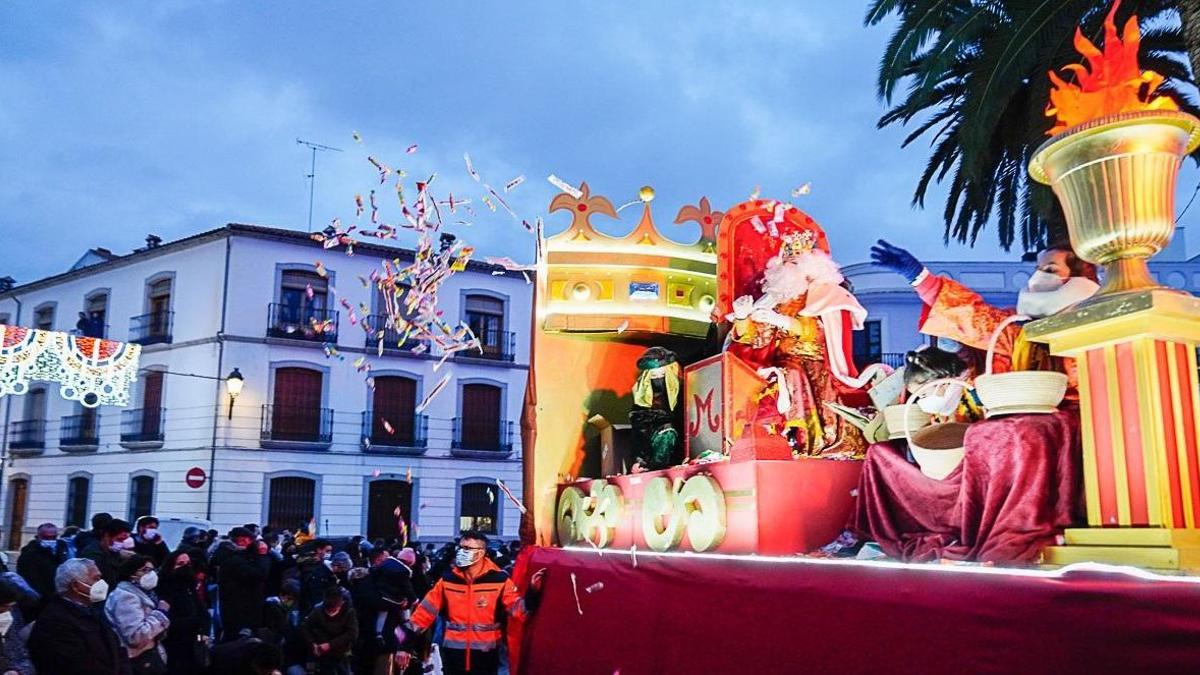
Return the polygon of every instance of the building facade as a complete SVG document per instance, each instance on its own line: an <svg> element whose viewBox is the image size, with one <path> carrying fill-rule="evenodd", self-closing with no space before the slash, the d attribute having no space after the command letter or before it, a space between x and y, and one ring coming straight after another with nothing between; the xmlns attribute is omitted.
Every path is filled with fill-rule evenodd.
<svg viewBox="0 0 1200 675"><path fill-rule="evenodd" d="M856 296L869 312L864 330L854 332L854 356L859 365L881 362L894 366L902 365L904 353L932 340L920 334L918 328L923 305L912 288L900 275L869 263L858 263L845 266L842 272L851 285ZM979 293L988 302L999 307L1012 308L1016 306L1018 294L1026 285L1035 267L1034 262L1015 259L1010 261L987 262L959 261L923 261L931 272L954 279ZM1200 295L1200 256L1190 258L1186 256L1185 230L1179 227L1169 247L1154 257L1150 264L1151 271L1160 284Z"/></svg>
<svg viewBox="0 0 1200 675"><path fill-rule="evenodd" d="M475 262L442 285L439 306L446 316L468 322L484 349L454 354L439 366L444 354L387 330L383 355L378 354L378 331L385 330L383 300L367 280L383 258L411 262L413 251L360 244L354 256L324 248L303 232L233 224L167 244L148 237L147 246L127 255L91 250L70 272L0 291L0 322L62 331L73 330L143 344L139 378L128 407L88 410L58 396L54 385L42 385L4 401L3 544L13 550L42 522L82 526L97 511L131 519L143 514L209 520L218 531L250 521L293 529L314 520L321 535L393 536L400 530L399 513L413 538L448 541L462 529L477 528L507 538L516 537L520 514L495 486L497 477L521 494L521 445L518 426L528 371L532 288L522 275ZM225 379L235 368L244 379L240 395L231 400ZM448 384L420 414L416 406L449 373ZM370 367L369 374L354 366L361 356ZM358 314L352 322L343 300Z"/></svg>

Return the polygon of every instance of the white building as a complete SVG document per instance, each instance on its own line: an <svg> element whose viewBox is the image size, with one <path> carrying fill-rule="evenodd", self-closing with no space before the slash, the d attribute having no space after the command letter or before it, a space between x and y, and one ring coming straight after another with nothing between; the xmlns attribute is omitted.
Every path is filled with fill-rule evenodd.
<svg viewBox="0 0 1200 675"><path fill-rule="evenodd" d="M233 224L166 244L151 236L146 247L125 255L91 250L70 271L0 292L0 322L65 331L75 329L83 311L113 339L143 343L140 377L127 409L104 406L91 412L59 397L53 384L4 401L4 546L15 550L40 522L83 525L97 511L128 519L144 514L210 520L219 531L248 521L295 528L315 517L321 535L393 536L398 530L394 510L399 506L415 538L446 541L469 526L515 538L520 514L494 486L499 477L520 495L521 476L519 421L527 375L532 288L521 275L474 262L443 285L439 301L447 317L466 319L484 344L484 352L459 352L435 372L441 353L413 353L413 342L376 356L377 338L352 322L340 300L371 309L370 325L380 325L381 299L359 279L380 268L381 258L412 261L412 251L360 244L354 257L322 247L303 232ZM244 389L231 404L224 379L235 367L244 377ZM420 416L414 407L449 372L451 380ZM353 362L363 355L371 366L374 389ZM334 331L319 333L312 326L328 320ZM327 269L327 279L314 272L317 260ZM185 477L204 472L203 484Z"/></svg>
<svg viewBox="0 0 1200 675"><path fill-rule="evenodd" d="M900 275L867 262L847 265L842 270L856 296L869 312L864 331L856 331L854 337L854 355L859 364L882 362L895 366L902 365L904 353L931 340L917 331L923 304L912 288ZM1032 261L1015 260L998 262L958 261L922 261L933 273L949 277L980 293L987 302L999 307L1015 307L1019 291L1025 287L1035 266ZM1152 274L1163 285L1200 294L1200 255L1187 259L1184 228L1178 228L1170 246L1152 259L1150 266Z"/></svg>

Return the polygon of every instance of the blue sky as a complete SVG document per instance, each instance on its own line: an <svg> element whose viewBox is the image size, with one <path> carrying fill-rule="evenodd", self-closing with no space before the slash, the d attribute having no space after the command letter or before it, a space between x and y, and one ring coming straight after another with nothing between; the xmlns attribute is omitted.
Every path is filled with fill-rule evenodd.
<svg viewBox="0 0 1200 675"><path fill-rule="evenodd" d="M416 174L436 170L443 189L471 193L461 154L468 151L485 179L498 186L521 173L529 179L509 196L522 215L542 214L555 191L543 178L551 172L624 204L646 183L656 187L655 218L664 233L691 240L696 231L670 225L677 208L707 194L717 209L738 202L760 185L764 196L787 198L794 187L811 181L812 193L794 201L828 229L836 258L843 264L865 260L869 242L883 235L929 259L1013 257L999 251L989 230L975 249L941 245L940 191L925 212L910 209L911 190L927 155L923 144L900 150L901 129L875 130L883 104L874 97L875 67L889 28L861 26L864 2L771 2L286 3L282 2L4 3L0 14L0 236L29 255L6 255L0 271L25 281L63 271L90 245L126 253L152 232L169 240L234 221L304 229L307 214L309 154L294 143L297 136L347 150L318 157L315 224L353 216L353 195L374 186L368 152ZM531 260L532 240L505 215L488 213L458 232L483 253ZM627 209L610 233L632 229L638 209ZM550 231L565 226L563 213L548 219ZM1181 191L1189 195L1196 179L1185 173Z"/></svg>

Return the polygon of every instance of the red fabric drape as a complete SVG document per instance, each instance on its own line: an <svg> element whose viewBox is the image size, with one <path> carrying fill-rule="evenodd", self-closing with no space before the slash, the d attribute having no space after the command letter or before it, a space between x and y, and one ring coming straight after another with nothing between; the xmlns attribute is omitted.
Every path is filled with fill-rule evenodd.
<svg viewBox="0 0 1200 675"><path fill-rule="evenodd" d="M747 559L658 558L640 554L635 568L629 555L541 548L534 553L529 568L548 567L544 600L528 625L521 675L651 675L730 673L762 675L800 673L953 675L998 673L1030 675L1076 673L1196 673L1200 660L1200 585L1175 581L1147 581L1115 574L1073 573L1062 579L964 573L936 565L924 570L871 567L844 562L793 564ZM581 615L572 590L571 574L576 576ZM604 587L587 593L599 581Z"/></svg>
<svg viewBox="0 0 1200 675"><path fill-rule="evenodd" d="M968 429L963 463L943 481L928 478L903 458L903 444L878 444L869 449L860 481L858 500L850 528L865 537L877 541L888 556L919 561L941 558L1002 562L1035 562L1039 552L1065 527L1083 522L1081 451L1078 413L1061 410L1053 415L1022 415L980 422Z"/></svg>

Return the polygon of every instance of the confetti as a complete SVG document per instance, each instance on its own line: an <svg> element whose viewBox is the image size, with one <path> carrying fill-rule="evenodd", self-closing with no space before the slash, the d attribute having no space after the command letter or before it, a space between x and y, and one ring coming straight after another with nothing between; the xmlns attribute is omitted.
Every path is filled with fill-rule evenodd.
<svg viewBox="0 0 1200 675"><path fill-rule="evenodd" d="M553 174L552 174L547 177L547 179L552 185L576 199L580 199L583 195L581 191L562 180Z"/></svg>
<svg viewBox="0 0 1200 675"><path fill-rule="evenodd" d="M574 598L577 606L578 615L582 616L583 613L578 592L576 575L573 571L570 576Z"/></svg>
<svg viewBox="0 0 1200 675"><path fill-rule="evenodd" d="M511 257L485 257L485 262L489 264L499 266L509 271L518 271L527 270L532 271L536 270L536 265L530 264L522 264L515 262Z"/></svg>
<svg viewBox="0 0 1200 675"><path fill-rule="evenodd" d="M415 154L418 148L418 144L411 144L406 150L406 154Z"/></svg>
<svg viewBox="0 0 1200 675"><path fill-rule="evenodd" d="M307 284L305 291L306 297L311 300L314 296L314 290L310 284Z"/></svg>
<svg viewBox="0 0 1200 675"><path fill-rule="evenodd" d="M489 504L493 504L495 501L495 495L493 491L489 488L487 491L488 498Z"/></svg>
<svg viewBox="0 0 1200 675"><path fill-rule="evenodd" d="M518 509L520 513L525 514L527 513L527 509L523 503L516 497L501 479L497 478L495 483L506 496Z"/></svg>
<svg viewBox="0 0 1200 675"><path fill-rule="evenodd" d="M629 325L629 321L625 319L617 328L617 333L620 334L627 330Z"/></svg>
<svg viewBox="0 0 1200 675"><path fill-rule="evenodd" d="M387 419L380 418L385 431L390 435L394 435L394 428Z"/></svg>
<svg viewBox="0 0 1200 675"><path fill-rule="evenodd" d="M392 172L391 168L375 159L374 157L368 156L368 160L376 169L379 173L380 184L383 184Z"/></svg>
<svg viewBox="0 0 1200 675"><path fill-rule="evenodd" d="M327 278L327 272L325 267L323 263L318 260L314 265L316 273L323 278Z"/></svg>
<svg viewBox="0 0 1200 675"><path fill-rule="evenodd" d="M603 590L604 586L604 582L597 582L592 584L585 588L585 592L589 594L595 593Z"/></svg>
<svg viewBox="0 0 1200 675"><path fill-rule="evenodd" d="M750 200L756 200L759 198L761 191L761 186L756 185L753 191L750 195Z"/></svg>
<svg viewBox="0 0 1200 675"><path fill-rule="evenodd" d="M406 472L406 482L410 483L411 485L412 481L412 471L411 467L409 467Z"/></svg>
<svg viewBox="0 0 1200 675"><path fill-rule="evenodd" d="M372 473L372 477L378 477L382 474L381 473L379 469L374 469Z"/></svg>
<svg viewBox="0 0 1200 675"><path fill-rule="evenodd" d="M792 197L797 197L810 194L811 190L811 183L807 182L792 190Z"/></svg>
<svg viewBox="0 0 1200 675"><path fill-rule="evenodd" d="M431 402L446 386L451 378L450 374L446 374L433 388L418 405L415 410L416 415L422 413Z"/></svg>
<svg viewBox="0 0 1200 675"><path fill-rule="evenodd" d="M636 545L632 545L630 549L630 553L633 566L635 569L637 566L637 555L636 557L637 550Z"/></svg>
<svg viewBox="0 0 1200 675"><path fill-rule="evenodd" d="M362 137L357 130L352 131L352 136L353 140L357 143L362 143L363 140Z"/></svg>
<svg viewBox="0 0 1200 675"><path fill-rule="evenodd" d="M474 168L471 160L469 154L465 153L463 155L466 166L468 172L471 176L477 183L481 181L479 175Z"/></svg>
<svg viewBox="0 0 1200 675"><path fill-rule="evenodd" d="M524 175L522 174L511 180L506 183L504 189L505 193L507 193L514 189L523 183L526 179Z"/></svg>

